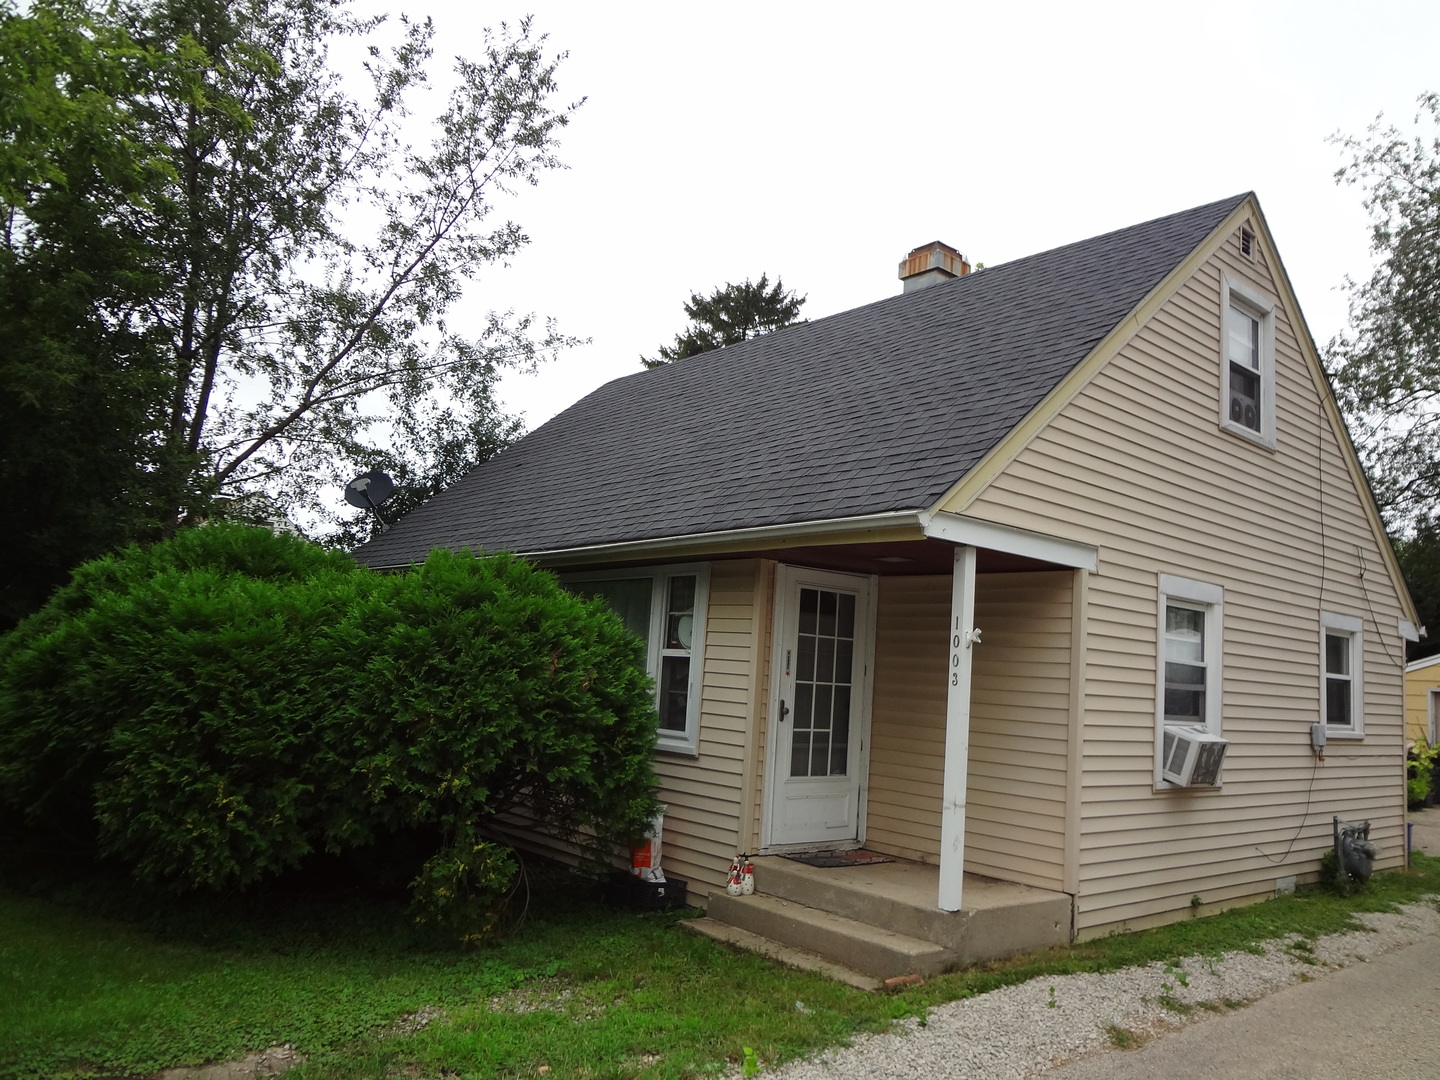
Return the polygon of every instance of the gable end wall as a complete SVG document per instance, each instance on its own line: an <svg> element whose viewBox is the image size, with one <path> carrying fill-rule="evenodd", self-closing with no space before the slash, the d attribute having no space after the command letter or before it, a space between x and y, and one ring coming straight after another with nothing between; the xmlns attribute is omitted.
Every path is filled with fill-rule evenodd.
<svg viewBox="0 0 1440 1080"><path fill-rule="evenodd" d="M1314 875L1331 835L1331 815L1371 822L1383 869L1404 864L1402 643L1396 627L1403 612L1363 503L1262 249L1254 262L1239 253L1238 228L973 502L941 508L1096 545L1101 563L1088 582L1077 933L1082 936L1186 916L1196 895L1208 908L1273 893L1278 877ZM1231 744L1220 790L1153 790L1157 645L1157 579L1161 572L1217 583L1225 588L1223 730ZM1277 445L1273 451L1219 429L1221 271L1275 301ZM1323 764L1309 750L1309 728L1320 710L1319 612L1323 609L1364 619L1364 740L1331 742Z"/></svg>

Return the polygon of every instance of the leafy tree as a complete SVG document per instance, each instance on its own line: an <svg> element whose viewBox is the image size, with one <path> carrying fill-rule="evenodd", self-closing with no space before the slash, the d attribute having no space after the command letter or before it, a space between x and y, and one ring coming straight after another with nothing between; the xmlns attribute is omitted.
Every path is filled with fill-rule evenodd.
<svg viewBox="0 0 1440 1080"><path fill-rule="evenodd" d="M563 837L605 849L608 839L638 835L653 808L651 755L656 722L641 644L601 602L581 600L520 559L437 552L409 575L380 575L306 541L236 524L185 530L162 544L132 548L83 566L43 609L0 641L0 803L38 828L54 824L72 833L87 830L100 855L130 868L139 880L184 889L244 887L327 853L363 850L398 832L435 837L413 889L419 914L467 933L486 933L488 913L517 871L495 829L497 820L521 810Z"/></svg>
<svg viewBox="0 0 1440 1080"><path fill-rule="evenodd" d="M168 367L154 348L144 306L164 280L150 269L145 238L134 226L130 207L153 198L169 177L139 141L126 103L149 88L164 60L136 44L124 28L95 22L78 2L38 0L24 17L0 3L0 322L6 331L0 355L0 493L6 512L2 554L11 570L0 583L0 630L39 606L75 565L155 528L162 448L154 438L171 385Z"/></svg>
<svg viewBox="0 0 1440 1080"><path fill-rule="evenodd" d="M264 491L282 510L324 516L317 492L378 463L434 483L451 456L418 452L420 434L448 445L483 430L492 448L516 430L497 414L492 391L502 369L529 366L571 340L528 317L495 313L475 338L455 334L444 318L470 279L512 257L528 240L517 224L496 219L496 203L558 165L555 139L578 104L555 106L557 63L527 21L486 34L478 60L456 60L456 84L425 145L400 127L426 80L434 28L405 21L386 46L382 19L361 19L331 0L153 0L92 9L79 0L43 0L27 16L5 10L7 39L22 39L45 58L10 116L34 146L5 160L62 160L75 132L46 118L71 112L97 130L95 183L78 188L49 169L34 182L74 218L55 230L43 202L4 188L12 245L28 255L19 278L28 290L41 288L29 247L41 246L58 265L85 270L93 255L85 225L98 222L120 246L111 262L131 275L91 275L82 295L101 344L67 339L80 369L113 378L115 362L102 345L120 343L143 357L135 379L107 399L123 412L129 490L143 488L136 516L167 530L189 516L211 516L210 503ZM330 64L331 48L365 44L365 93L357 95ZM57 408L16 427L15 452L39 445L29 434L74 415ZM52 290L30 311L58 326L76 301ZM142 188L118 164L131 159L142 168Z"/></svg>
<svg viewBox="0 0 1440 1080"><path fill-rule="evenodd" d="M1428 628L1427 637L1407 646L1407 660L1412 661L1440 652L1440 517L1433 513L1416 520L1409 535L1394 540L1394 549L1419 615L1421 625Z"/></svg>
<svg viewBox="0 0 1440 1080"><path fill-rule="evenodd" d="M763 273L757 282L747 279L739 285L728 283L706 297L694 292L683 307L692 324L678 335L673 346L660 348L658 358L640 358L644 367L653 368L800 323L799 312L807 298L785 290L779 277L772 286Z"/></svg>
<svg viewBox="0 0 1440 1080"><path fill-rule="evenodd" d="M1378 118L1363 137L1337 139L1353 160L1337 172L1337 180L1362 187L1371 220L1371 248L1379 263L1367 281L1349 281L1351 330L1329 343L1327 361L1379 501L1392 527L1404 532L1413 523L1431 518L1440 496L1440 299L1440 134L1408 135ZM1416 125L1440 126L1440 95L1422 94Z"/></svg>

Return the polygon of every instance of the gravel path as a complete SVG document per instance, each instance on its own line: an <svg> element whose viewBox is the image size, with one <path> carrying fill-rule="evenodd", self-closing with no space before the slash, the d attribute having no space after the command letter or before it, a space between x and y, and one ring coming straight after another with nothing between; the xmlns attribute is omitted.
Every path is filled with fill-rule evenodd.
<svg viewBox="0 0 1440 1080"><path fill-rule="evenodd" d="M924 1023L910 1019L883 1035L863 1036L852 1047L832 1051L812 1062L798 1062L763 1075L793 1080L914 1080L1024 1080L1077 1057L1112 1048L1116 1030L1145 1038L1204 1020L1231 1004L1247 1003L1272 992L1431 936L1440 938L1440 905L1408 905L1395 914L1362 914L1356 919L1370 929L1325 936L1313 943L1295 937L1273 941L1262 955L1235 951L1218 958L1190 957L1174 968L1158 963L1108 973L1045 977L933 1009ZM1162 1004L1162 997L1180 1005L1176 1008Z"/></svg>

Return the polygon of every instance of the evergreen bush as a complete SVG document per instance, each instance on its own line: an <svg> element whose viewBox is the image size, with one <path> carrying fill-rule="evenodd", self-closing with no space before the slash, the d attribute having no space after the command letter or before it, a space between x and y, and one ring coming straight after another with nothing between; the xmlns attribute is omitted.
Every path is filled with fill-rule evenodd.
<svg viewBox="0 0 1440 1080"><path fill-rule="evenodd" d="M420 913L471 934L489 904L508 889L516 867L490 829L499 816L519 811L571 840L638 836L653 808L653 704L640 643L600 602L580 600L519 558L438 551L407 575L381 575L305 541L243 526L219 525L188 531L150 548L134 547L82 567L49 604L0 641L0 798L30 821L89 822L99 854L123 862L143 881L185 888L245 886L301 864L314 853L351 851L403 830L424 829L442 838L412 887Z"/></svg>

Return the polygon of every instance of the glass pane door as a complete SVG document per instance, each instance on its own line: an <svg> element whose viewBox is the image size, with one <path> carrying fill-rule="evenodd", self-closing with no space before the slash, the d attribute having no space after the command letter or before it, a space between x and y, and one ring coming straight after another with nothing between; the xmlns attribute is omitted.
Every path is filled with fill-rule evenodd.
<svg viewBox="0 0 1440 1080"><path fill-rule="evenodd" d="M855 639L856 596L851 593L803 586L800 591L790 775L794 777L820 777L845 775L849 769L849 743Z"/></svg>

